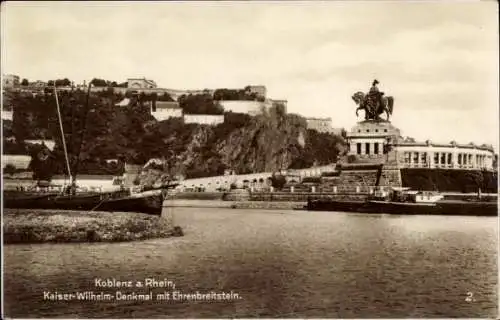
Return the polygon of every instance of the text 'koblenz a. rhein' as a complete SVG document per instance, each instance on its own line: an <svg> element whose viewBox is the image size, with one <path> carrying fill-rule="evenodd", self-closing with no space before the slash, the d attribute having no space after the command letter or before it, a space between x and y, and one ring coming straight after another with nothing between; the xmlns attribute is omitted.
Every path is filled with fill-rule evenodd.
<svg viewBox="0 0 500 320"><path fill-rule="evenodd" d="M121 288L125 287L126 288L137 287L142 288L140 287L159 288L170 288L175 289L175 284L173 281L166 279L146 278L142 280L134 281L130 280L126 281L121 281L113 278L109 279L96 278L94 281L96 287L105 288Z"/></svg>

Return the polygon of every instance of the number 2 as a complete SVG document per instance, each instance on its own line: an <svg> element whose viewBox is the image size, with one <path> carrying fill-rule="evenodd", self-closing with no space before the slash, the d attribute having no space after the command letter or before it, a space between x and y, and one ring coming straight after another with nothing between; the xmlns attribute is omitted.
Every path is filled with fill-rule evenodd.
<svg viewBox="0 0 500 320"><path fill-rule="evenodd" d="M474 301L473 294L472 292L467 292L467 297L465 299L466 302L472 302Z"/></svg>

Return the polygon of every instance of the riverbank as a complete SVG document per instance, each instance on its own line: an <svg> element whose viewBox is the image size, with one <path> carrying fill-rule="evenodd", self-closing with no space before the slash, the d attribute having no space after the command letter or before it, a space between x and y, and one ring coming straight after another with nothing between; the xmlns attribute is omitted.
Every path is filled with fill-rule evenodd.
<svg viewBox="0 0 500 320"><path fill-rule="evenodd" d="M140 213L120 212L104 212L98 211L88 212L57 210L37 210L15 209L5 209L3 217L3 230L4 244L8 244L56 242L62 243L89 242L115 242L141 240L156 238L165 238L180 234L180 230L174 227L171 220L164 216L157 216Z"/></svg>
<svg viewBox="0 0 500 320"><path fill-rule="evenodd" d="M179 199L170 199L164 201L164 206L172 208L212 208L252 209L291 209L289 210L303 209L307 205L307 201L234 201L212 200L201 200Z"/></svg>
<svg viewBox="0 0 500 320"><path fill-rule="evenodd" d="M239 201L237 202L233 202L231 208L236 209L265 209L269 210L274 209L297 210L303 210L307 206L307 202L297 201L280 201L282 202L274 201Z"/></svg>

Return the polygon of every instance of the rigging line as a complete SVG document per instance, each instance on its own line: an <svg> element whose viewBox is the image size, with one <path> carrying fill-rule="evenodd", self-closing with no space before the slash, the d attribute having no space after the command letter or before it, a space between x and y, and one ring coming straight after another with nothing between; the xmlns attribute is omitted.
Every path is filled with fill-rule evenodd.
<svg viewBox="0 0 500 320"><path fill-rule="evenodd" d="M67 151L64 132L62 123L62 119L58 100L57 90L55 84L54 85L54 90L56 102L57 110L59 121L62 139L63 147L65 155L67 168L68 174L70 178L70 182L72 182L72 179L70 166Z"/></svg>

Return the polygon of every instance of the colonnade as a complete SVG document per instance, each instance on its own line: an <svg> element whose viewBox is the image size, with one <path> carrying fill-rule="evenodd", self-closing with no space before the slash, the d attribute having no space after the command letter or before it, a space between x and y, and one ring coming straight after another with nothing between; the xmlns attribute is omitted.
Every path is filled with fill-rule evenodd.
<svg viewBox="0 0 500 320"><path fill-rule="evenodd" d="M464 152L454 153L456 152L440 152L434 151L430 152L408 151L404 151L403 156L404 160L402 164L408 167L420 167L443 168L483 168L487 167L487 155L475 154Z"/></svg>

